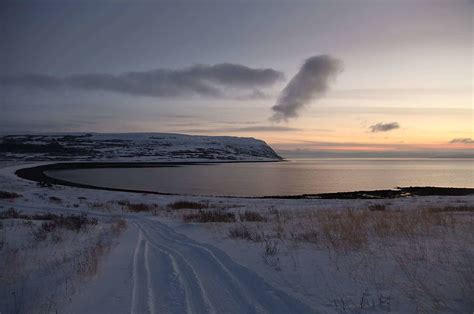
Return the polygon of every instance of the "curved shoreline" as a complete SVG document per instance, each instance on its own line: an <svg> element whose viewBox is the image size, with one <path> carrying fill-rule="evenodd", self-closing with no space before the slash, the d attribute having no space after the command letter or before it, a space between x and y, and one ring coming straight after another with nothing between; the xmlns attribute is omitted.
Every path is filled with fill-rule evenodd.
<svg viewBox="0 0 474 314"><path fill-rule="evenodd" d="M207 162L86 162L56 163L17 169L14 174L23 179L36 182L47 185L61 185L74 187L109 191L163 195L174 195L227 198L268 199L386 199L415 196L459 196L474 195L474 188L434 187L427 186L423 187L397 187L396 189L386 190L360 191L327 193L312 194L264 196L257 197L231 196L193 195L174 193L167 193L154 191L113 188L83 184L54 178L45 174L46 171L55 170L84 169L111 168L133 168L156 167L177 167L189 165L207 165L225 163L264 162L280 162L280 160L267 160L263 161L223 161L219 162L213 161Z"/></svg>
<svg viewBox="0 0 474 314"><path fill-rule="evenodd" d="M203 195L189 195L174 193L169 193L154 191L114 188L83 184L54 178L45 174L46 171L55 170L89 169L110 168L135 168L158 167L177 167L189 165L206 165L228 163L269 162L282 162L286 160L267 160L245 161L220 161L188 162L72 162L56 163L17 169L14 174L23 179L45 184L69 186L72 187L92 189L110 191L136 193L146 194L167 195L199 196ZM257 197L216 196L205 196L208 197L238 198L259 198Z"/></svg>

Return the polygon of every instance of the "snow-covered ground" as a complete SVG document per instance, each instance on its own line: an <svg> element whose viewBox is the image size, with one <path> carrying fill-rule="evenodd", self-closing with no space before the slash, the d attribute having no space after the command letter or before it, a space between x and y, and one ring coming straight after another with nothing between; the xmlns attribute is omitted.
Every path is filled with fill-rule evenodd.
<svg viewBox="0 0 474 314"><path fill-rule="evenodd" d="M251 138L224 136L204 136L162 133L63 133L59 134L24 134L0 136L0 160L58 160L105 161L109 162L124 161L130 162L145 161L157 162L162 161L212 161L216 160L225 161L245 160L260 161L277 160L282 159L263 141Z"/></svg>
<svg viewBox="0 0 474 314"><path fill-rule="evenodd" d="M46 303L47 310L68 313L145 313L185 312L244 313L258 312L277 313L392 311L397 312L473 312L474 273L473 196L445 197L415 197L385 200L259 199L172 196L103 191L60 186L42 187L33 182L20 179L13 174L16 169L29 166L15 162L3 162L0 172L0 190L18 193L22 197L0 200L0 212L12 208L25 213L48 212L67 214L85 212L99 220L99 224L86 232L77 233L66 232L60 245L53 241L24 245L28 240L28 231L22 222L4 221L0 230L5 238L3 248L16 247L25 254L26 264L33 265L32 253L41 265L55 260L54 269L64 274L57 279L40 280L41 270L30 266L23 270L28 279L18 286L0 282L0 294L10 297L2 300L0 312ZM65 284L71 259L54 259L57 254L71 255L97 243L98 239L107 239L107 250L100 255L97 272L74 281L74 290ZM230 213L235 218L225 222L206 223L193 221L193 215L199 215L199 210L178 207L202 207L204 212ZM118 215L127 221L128 229L115 237L106 233ZM39 285L47 287L48 294L30 292ZM179 201L188 201L189 205L169 207ZM22 241L12 240L8 232ZM244 216L245 211L252 211L248 218Z"/></svg>

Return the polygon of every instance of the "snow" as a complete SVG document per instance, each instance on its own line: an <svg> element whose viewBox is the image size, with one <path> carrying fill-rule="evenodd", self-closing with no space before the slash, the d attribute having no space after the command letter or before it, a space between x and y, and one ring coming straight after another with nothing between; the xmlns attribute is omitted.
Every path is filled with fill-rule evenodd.
<svg viewBox="0 0 474 314"><path fill-rule="evenodd" d="M67 284L56 284L68 276L68 264L58 264L62 274L45 281L43 277L36 277L34 268L28 268L31 276L27 282L31 289L17 289L17 296L24 293L21 300L29 300L24 306L47 303L60 312L75 313L183 313L231 313L266 312L270 313L343 312L386 312L445 311L472 312L474 306L469 297L474 257L474 239L470 228L474 219L471 212L457 213L462 221L449 233L437 233L411 239L402 237L386 242L371 237L368 248L341 252L319 245L303 241L296 243L289 237L291 231L295 232L310 227L309 214L327 211L362 210L373 204L383 204L390 212L408 212L424 208L441 208L445 206L474 206L474 196L445 197L431 196L381 200L265 199L157 195L93 190L62 186L40 187L33 182L20 179L13 174L16 169L34 165L26 162L8 161L0 164L0 190L20 193L22 197L12 200L0 200L0 211L13 207L23 212L36 211L62 213L86 212L100 221L97 231L85 233L70 248L51 244L35 251L41 261L46 261L58 252L70 254L96 242L100 234L105 231L113 216L120 216L127 220L129 228L118 238L106 237L110 242L110 251L102 256L97 275L75 281L75 289L66 291ZM229 229L244 223L184 223L181 216L193 210L168 211L167 205L179 200L207 203L210 209L233 212L256 211L269 218L268 222L245 222L249 228L271 235L275 233L274 211L281 212L285 220L282 226L287 237L277 238L269 236L268 240L277 243L278 254L264 258L266 241L250 241L229 238ZM28 239L28 230L16 222L8 222L14 225L0 230L3 235L7 229L11 236L8 240L9 245L21 247ZM119 204L120 200L155 205L158 211L156 215L128 212ZM0 305L2 313L15 306L12 297L6 297ZM1 295L10 296L12 287L1 281L0 290ZM49 295L28 292L47 285ZM416 273L421 281L410 281L408 276ZM437 303L427 297L430 293L441 300ZM59 197L61 202L50 202L49 196ZM27 262L33 265L35 260L26 254ZM406 260L405 270L400 268L400 260ZM66 235L64 243L74 240Z"/></svg>
<svg viewBox="0 0 474 314"><path fill-rule="evenodd" d="M0 137L0 144L3 154L0 150L0 160L63 160L86 161L103 161L112 162L125 161L129 162L146 161L150 162L157 161L203 161L216 160L265 161L282 159L265 142L252 138L248 138L225 136L204 136L162 133L74 133L68 134L63 133L59 134L19 134Z"/></svg>
<svg viewBox="0 0 474 314"><path fill-rule="evenodd" d="M66 229L58 228L48 234L45 239L40 238L37 233L44 221L17 219L3 219L0 234L2 245L0 257L0 282L0 312L8 313L50 312L59 307L60 301L65 300L82 286L83 281L94 275L95 266L101 256L113 243L115 239L111 236L109 225L105 222L95 226L90 226L84 231L76 232Z"/></svg>

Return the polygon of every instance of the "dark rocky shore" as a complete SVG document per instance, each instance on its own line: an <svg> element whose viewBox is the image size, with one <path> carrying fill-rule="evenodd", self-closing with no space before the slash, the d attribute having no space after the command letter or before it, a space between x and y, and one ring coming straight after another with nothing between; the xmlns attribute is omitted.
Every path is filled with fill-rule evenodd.
<svg viewBox="0 0 474 314"><path fill-rule="evenodd" d="M293 195L281 196L272 196L269 198L296 199L313 199L311 198L320 199L385 199L405 197L416 196L457 196L474 195L474 188L435 187L428 186L424 187L409 187L398 187L394 189L386 190L360 191L313 194L307 194L292 196Z"/></svg>

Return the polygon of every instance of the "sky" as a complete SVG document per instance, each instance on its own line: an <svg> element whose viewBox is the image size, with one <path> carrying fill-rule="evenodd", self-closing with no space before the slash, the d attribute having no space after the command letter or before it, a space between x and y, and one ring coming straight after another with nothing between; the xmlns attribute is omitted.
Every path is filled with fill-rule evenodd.
<svg viewBox="0 0 474 314"><path fill-rule="evenodd" d="M7 1L0 3L0 131L4 133L29 132L169 132L208 135L227 135L253 137L264 140L278 151L304 155L331 156L459 156L474 155L473 79L473 24L474 2L450 0L348 1L132 1Z"/></svg>

